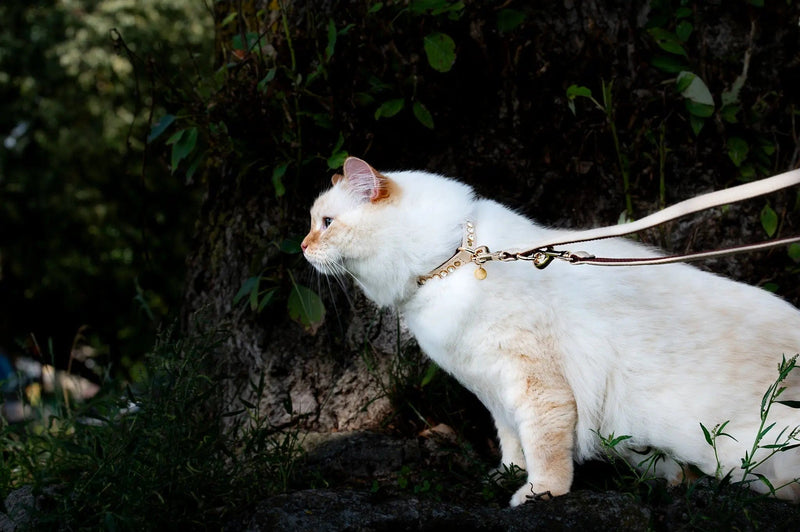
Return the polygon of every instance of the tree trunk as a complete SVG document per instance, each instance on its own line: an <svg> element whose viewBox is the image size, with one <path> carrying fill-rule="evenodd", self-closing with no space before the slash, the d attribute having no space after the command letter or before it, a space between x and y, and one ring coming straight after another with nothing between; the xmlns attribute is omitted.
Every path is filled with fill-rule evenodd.
<svg viewBox="0 0 800 532"><path fill-rule="evenodd" d="M800 103L797 12L795 6L696 5L688 14L625 2L565 1L542 9L510 3L507 9L469 1L463 10L436 12L388 3L374 13L367 2L327 1L295 3L216 2L218 58L232 62L223 88L213 97L209 124L225 123L226 136L209 132L212 153L206 173L206 196L197 224L195 251L189 256L184 318L185 327L225 327L230 337L218 353L225 401L256 403L277 427L299 419L308 428L329 431L375 426L387 418L399 356L409 353L393 312L377 310L351 289L348 303L338 290L320 290L328 310L324 324L313 334L289 316L286 301L296 284L308 284L310 271L297 254L281 252L279 244L305 234L309 205L326 184L343 149L365 158L378 168L420 167L462 178L486 196L498 199L547 224L578 227L615 224L627 203L621 168L629 174L628 197L635 218L702 191L727 186L746 170L729 156L732 139L740 138L751 147L749 162L759 176L788 167L798 152L788 110ZM644 236L649 242L674 249L713 247L763 236L757 222L761 204L724 213L702 227L680 224ZM670 74L651 65L665 59L680 64L700 77L711 90L717 107L696 136L691 130L692 117ZM797 297L796 278L786 273L791 262L783 252L769 254L757 267L751 258L713 263L717 270L754 282L768 276L781 280L786 297ZM424 45L426 35L445 32L456 44L454 65L444 73L431 68ZM273 302L259 313L235 297L247 279L261 274L264 288L276 287ZM720 97L740 75L747 56L750 71L736 103L742 108L736 122L724 120ZM585 85L602 105L601 84L613 82L608 114L580 96L570 111L567 87ZM679 43L686 54L665 52L653 27L676 36L681 21L692 23L693 32ZM785 219L785 231L798 227L791 194L772 197L770 206ZM405 103L397 116L375 118L381 103L400 99ZM246 42L252 32L263 37L247 50L235 51L234 36ZM244 5L235 33L220 22ZM413 112L418 103L432 114L432 130ZM762 140L774 147L759 160L754 152ZM259 398L256 388L262 374L266 384ZM618 149L609 124L615 124ZM742 218L752 222L743 231Z"/></svg>

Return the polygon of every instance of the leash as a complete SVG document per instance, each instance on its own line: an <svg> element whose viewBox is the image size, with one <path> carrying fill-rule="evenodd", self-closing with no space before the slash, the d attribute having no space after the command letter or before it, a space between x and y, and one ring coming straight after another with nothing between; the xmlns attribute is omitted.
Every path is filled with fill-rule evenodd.
<svg viewBox="0 0 800 532"><path fill-rule="evenodd" d="M475 263L479 268L474 272L477 279L485 279L486 272L482 264L492 261L510 262L519 260L530 261L539 269L546 268L555 258L573 264L588 264L604 266L620 266L653 265L693 261L767 249L800 241L800 236L791 237L709 251L644 258L623 258L597 257L584 251L555 250L555 248L578 243L629 235L658 226L681 217L719 206L739 202L800 184L800 169L795 169L772 177L701 195L678 203L634 222L580 231L575 231L541 243L527 250L519 252L506 251L492 252L485 246L474 248L474 224L466 222L465 236L455 255L450 259L426 275L418 277L417 281L420 286L430 279L444 277L463 264L469 262Z"/></svg>

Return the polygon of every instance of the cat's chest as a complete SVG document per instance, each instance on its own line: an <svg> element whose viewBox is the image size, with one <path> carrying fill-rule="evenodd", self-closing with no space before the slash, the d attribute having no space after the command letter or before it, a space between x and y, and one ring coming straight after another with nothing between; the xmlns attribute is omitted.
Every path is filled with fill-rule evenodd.
<svg viewBox="0 0 800 532"><path fill-rule="evenodd" d="M410 329L423 351L438 364L452 374L468 374L475 362L468 345L474 339L485 335L483 324L475 313L478 296L469 289L468 283L462 284L456 277L436 282L450 282L452 286L442 289L436 288L413 299L400 309Z"/></svg>

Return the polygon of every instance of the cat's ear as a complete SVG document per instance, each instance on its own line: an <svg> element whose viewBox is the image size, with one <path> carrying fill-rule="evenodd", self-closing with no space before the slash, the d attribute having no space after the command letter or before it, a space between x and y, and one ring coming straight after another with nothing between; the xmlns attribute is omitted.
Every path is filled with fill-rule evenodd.
<svg viewBox="0 0 800 532"><path fill-rule="evenodd" d="M374 203L387 198L390 196L390 181L364 161L355 157L349 157L345 160L343 170L344 174L344 178L351 187L355 191L367 201Z"/></svg>
<svg viewBox="0 0 800 532"><path fill-rule="evenodd" d="M343 175L339 174L334 174L331 179L331 182L334 186L341 181L344 177Z"/></svg>

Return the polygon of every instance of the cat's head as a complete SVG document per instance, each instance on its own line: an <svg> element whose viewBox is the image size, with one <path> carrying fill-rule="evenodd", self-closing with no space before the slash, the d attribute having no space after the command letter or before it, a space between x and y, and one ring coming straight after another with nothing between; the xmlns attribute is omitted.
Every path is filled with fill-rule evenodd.
<svg viewBox="0 0 800 532"><path fill-rule="evenodd" d="M344 162L343 173L333 176L332 187L317 199L311 209L311 227L301 246L306 259L323 274L351 275L371 299L382 305L390 305L406 297L416 286L416 277L429 271L451 255L460 240L462 224L471 207L472 191L466 185L425 172L400 172L383 174L358 158L350 157Z"/></svg>

